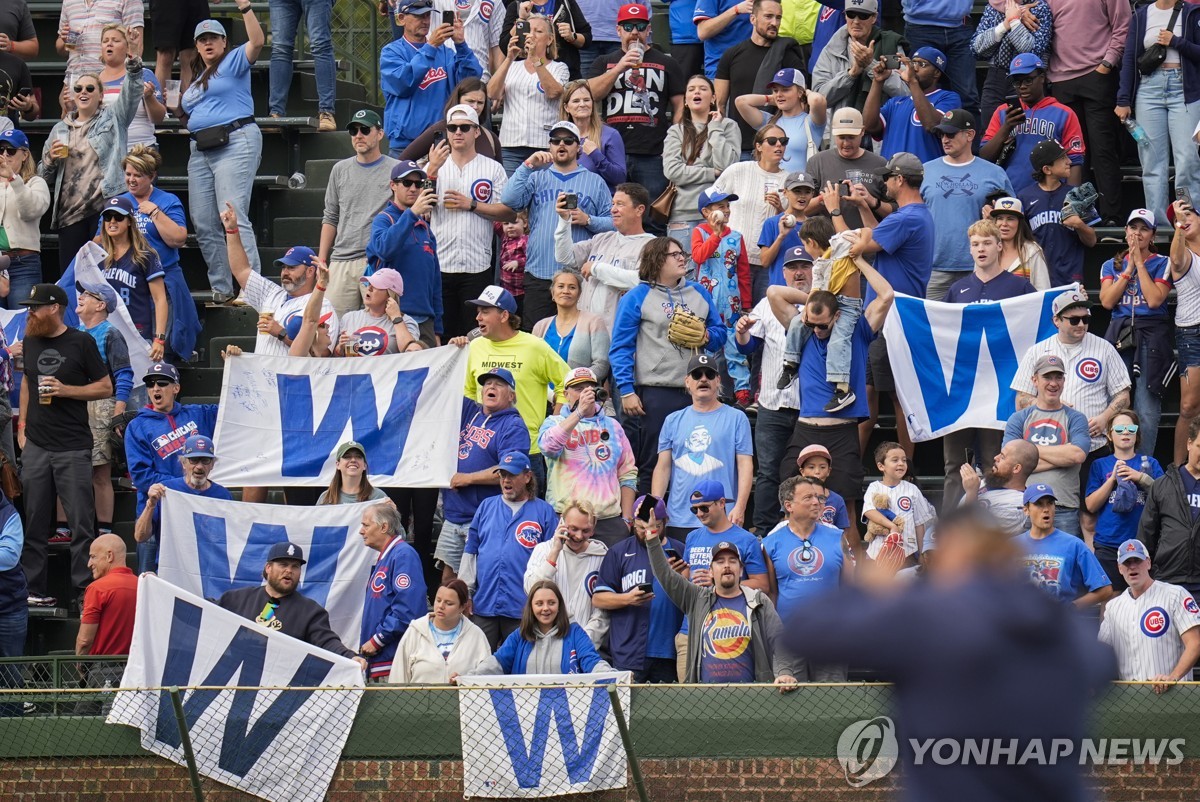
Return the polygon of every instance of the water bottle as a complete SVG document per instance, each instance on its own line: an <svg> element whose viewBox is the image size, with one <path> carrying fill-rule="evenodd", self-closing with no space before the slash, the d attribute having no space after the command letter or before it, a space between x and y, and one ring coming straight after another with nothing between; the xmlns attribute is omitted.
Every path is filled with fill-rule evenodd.
<svg viewBox="0 0 1200 802"><path fill-rule="evenodd" d="M291 189L304 189L307 184L306 176L301 172L295 172L288 178L288 187Z"/></svg>
<svg viewBox="0 0 1200 802"><path fill-rule="evenodd" d="M1148 135L1145 130L1132 116L1128 116L1123 120L1123 124L1139 147L1149 143Z"/></svg>

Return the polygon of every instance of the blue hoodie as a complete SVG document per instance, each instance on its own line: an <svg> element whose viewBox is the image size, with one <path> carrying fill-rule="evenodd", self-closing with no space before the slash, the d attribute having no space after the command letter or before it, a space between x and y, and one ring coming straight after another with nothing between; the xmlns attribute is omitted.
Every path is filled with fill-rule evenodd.
<svg viewBox="0 0 1200 802"><path fill-rule="evenodd" d="M438 47L428 43L414 44L402 36L384 46L380 54L380 79L385 98L384 127L392 149L403 150L432 124L441 120L444 108L454 86L466 77L482 77L481 67L468 43L454 44L451 40Z"/></svg>
<svg viewBox="0 0 1200 802"><path fill-rule="evenodd" d="M497 466L502 454L511 450L529 453L531 444L528 430L515 405L488 415L479 403L464 397L461 419L457 469L459 473L471 473ZM458 489L443 490L443 509L445 519L459 525L469 524L482 500L500 494L499 485L480 485L474 484Z"/></svg>
<svg viewBox="0 0 1200 802"><path fill-rule="evenodd" d="M218 405L176 404L169 413L158 412L148 405L140 410L138 416L127 425L124 441L130 476L137 491L136 515L140 515L146 500L146 493L151 485L183 475L178 454L187 438L195 433L212 437L216 425Z"/></svg>

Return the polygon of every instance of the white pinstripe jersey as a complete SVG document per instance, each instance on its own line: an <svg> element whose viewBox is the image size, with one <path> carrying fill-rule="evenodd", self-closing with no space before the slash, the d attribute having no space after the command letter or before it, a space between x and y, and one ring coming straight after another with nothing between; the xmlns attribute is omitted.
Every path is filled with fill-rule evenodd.
<svg viewBox="0 0 1200 802"><path fill-rule="evenodd" d="M464 37L479 63L482 73L482 79L485 83L491 76L490 63L490 52L492 47L498 47L505 13L505 4L499 0L435 0L434 5L436 16L431 23L431 31L441 20L441 11L454 11L459 18L464 21Z"/></svg>
<svg viewBox="0 0 1200 802"><path fill-rule="evenodd" d="M1177 585L1156 581L1136 600L1128 590L1107 603L1098 638L1114 648L1118 660L1120 680L1147 680L1155 676L1170 674L1184 652L1181 634L1200 624L1200 607L1188 591Z"/></svg>
<svg viewBox="0 0 1200 802"><path fill-rule="evenodd" d="M481 203L498 203L507 178L501 163L481 155L477 156L460 169L450 156L438 171L437 184L438 204L432 212L430 225L437 242L437 255L441 272L449 274L479 273L492 268L493 222L474 212L462 209L446 210L442 204L447 189L456 191Z"/></svg>

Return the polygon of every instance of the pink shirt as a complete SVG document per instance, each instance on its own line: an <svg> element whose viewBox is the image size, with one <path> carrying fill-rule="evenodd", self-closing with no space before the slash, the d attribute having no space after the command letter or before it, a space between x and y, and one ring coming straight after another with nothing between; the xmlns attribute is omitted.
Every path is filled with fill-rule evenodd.
<svg viewBox="0 0 1200 802"><path fill-rule="evenodd" d="M1128 0L1047 0L1052 13L1054 32L1047 75L1053 83L1080 77L1094 71L1101 61L1108 61L1113 67L1113 74L1119 72L1131 17L1131 10Z"/></svg>

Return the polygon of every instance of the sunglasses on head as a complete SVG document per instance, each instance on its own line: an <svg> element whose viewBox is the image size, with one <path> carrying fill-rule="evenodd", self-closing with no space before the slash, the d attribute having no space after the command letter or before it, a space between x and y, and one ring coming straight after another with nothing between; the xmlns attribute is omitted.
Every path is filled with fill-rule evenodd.
<svg viewBox="0 0 1200 802"><path fill-rule="evenodd" d="M422 182L422 179L414 179L402 178L394 182L406 187L411 188L420 186Z"/></svg>
<svg viewBox="0 0 1200 802"><path fill-rule="evenodd" d="M1124 425L1115 425L1112 427L1112 431L1117 434L1136 434L1139 428L1138 424L1128 424Z"/></svg>
<svg viewBox="0 0 1200 802"><path fill-rule="evenodd" d="M649 23L644 21L627 21L620 23L620 26L623 31L628 33L635 32L643 32L649 27Z"/></svg>
<svg viewBox="0 0 1200 802"><path fill-rule="evenodd" d="M846 11L845 15L847 19L866 21L875 17L875 14L855 11Z"/></svg>
<svg viewBox="0 0 1200 802"><path fill-rule="evenodd" d="M95 93L100 88L96 85L82 86L84 85L73 85L73 90L76 94L83 93Z"/></svg>
<svg viewBox="0 0 1200 802"><path fill-rule="evenodd" d="M718 374L713 370L709 368L703 368L695 370L688 375L694 380L707 379L711 380L716 379Z"/></svg>
<svg viewBox="0 0 1200 802"><path fill-rule="evenodd" d="M473 124L467 123L465 124L447 124L445 128L448 133L470 133L475 127Z"/></svg>
<svg viewBox="0 0 1200 802"><path fill-rule="evenodd" d="M0 155L9 156L17 154L19 151L19 149L12 147L8 145L0 145Z"/></svg>
<svg viewBox="0 0 1200 802"><path fill-rule="evenodd" d="M348 131L351 136L368 135L370 131L368 127L356 124L348 126Z"/></svg>
<svg viewBox="0 0 1200 802"><path fill-rule="evenodd" d="M107 222L122 221L127 219L127 216L123 214L114 212L107 212L102 215L103 222Z"/></svg>
<svg viewBox="0 0 1200 802"><path fill-rule="evenodd" d="M1081 324L1086 325L1090 324L1091 319L1091 315L1082 315L1078 316L1063 316L1062 319L1070 325L1079 325Z"/></svg>
<svg viewBox="0 0 1200 802"><path fill-rule="evenodd" d="M578 139L571 137L555 137L553 136L549 138L549 143L552 145L574 145L578 143Z"/></svg>
<svg viewBox="0 0 1200 802"><path fill-rule="evenodd" d="M153 378L144 382L147 387L165 387L170 386L173 382L166 378Z"/></svg>
<svg viewBox="0 0 1200 802"><path fill-rule="evenodd" d="M691 506L690 509L693 514L707 514L712 507L712 503L706 503L702 504L696 504Z"/></svg>
<svg viewBox="0 0 1200 802"><path fill-rule="evenodd" d="M764 138L764 143L771 146L781 145L786 147L790 143L790 138L786 136L781 137L769 136Z"/></svg>

